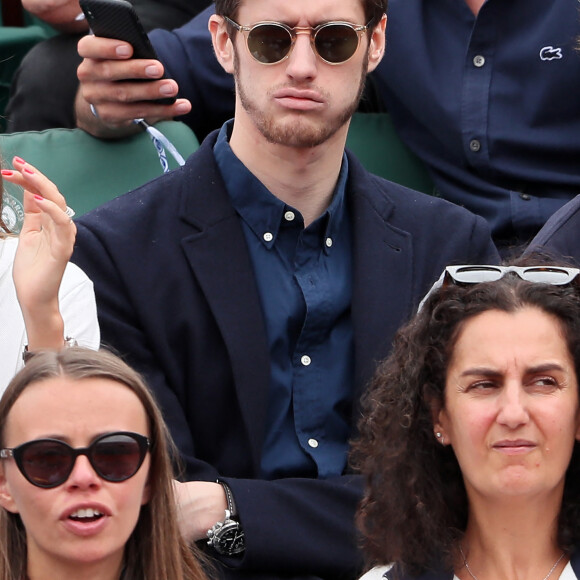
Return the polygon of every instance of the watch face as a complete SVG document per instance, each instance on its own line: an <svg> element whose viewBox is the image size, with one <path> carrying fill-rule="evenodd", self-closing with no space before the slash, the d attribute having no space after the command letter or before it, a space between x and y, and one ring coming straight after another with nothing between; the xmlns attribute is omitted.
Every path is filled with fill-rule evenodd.
<svg viewBox="0 0 580 580"><path fill-rule="evenodd" d="M238 522L228 519L220 529L215 531L214 534L213 547L220 553L226 555L233 555L243 552L245 548L244 533Z"/></svg>

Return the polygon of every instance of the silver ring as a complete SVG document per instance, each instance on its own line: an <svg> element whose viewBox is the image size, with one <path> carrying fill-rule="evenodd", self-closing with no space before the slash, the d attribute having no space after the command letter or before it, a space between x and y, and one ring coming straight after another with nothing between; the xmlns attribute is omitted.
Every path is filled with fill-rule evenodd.
<svg viewBox="0 0 580 580"><path fill-rule="evenodd" d="M70 218L71 218L75 216L75 211L71 208L68 206L67 205L65 212L66 215Z"/></svg>
<svg viewBox="0 0 580 580"><path fill-rule="evenodd" d="M89 106L92 113L94 117L98 119L100 118L95 106L91 103L89 103Z"/></svg>

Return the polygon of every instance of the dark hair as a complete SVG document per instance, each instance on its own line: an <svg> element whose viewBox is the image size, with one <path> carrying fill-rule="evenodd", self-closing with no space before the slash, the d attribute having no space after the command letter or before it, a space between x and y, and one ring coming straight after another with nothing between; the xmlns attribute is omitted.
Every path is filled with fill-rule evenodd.
<svg viewBox="0 0 580 580"><path fill-rule="evenodd" d="M514 312L526 307L535 307L559 320L577 375L580 376L580 293L577 282L562 286L526 282L510 272L498 281L468 285L445 285L431 294L418 314L397 333L392 354L379 367L369 389L364 395L358 437L353 446L351 464L365 475L367 486L358 514L358 523L364 537L363 543L371 564L396 563L395 571L416 575L428 569L451 568L456 557L457 542L466 530L468 503L461 471L451 446L441 446L434 436L433 413L443 408L447 370L458 336L467 320L488 310ZM559 517L557 541L563 550L569 551L580 542L580 457L577 441L566 475L563 501ZM525 262L521 260L513 265L529 265L531 259Z"/></svg>
<svg viewBox="0 0 580 580"><path fill-rule="evenodd" d="M378 24L387 9L388 0L360 0L362 3L364 8L366 20L365 24L369 24L371 30ZM215 10L217 15L226 16L235 21L237 17L237 12L243 0L215 0Z"/></svg>
<svg viewBox="0 0 580 580"><path fill-rule="evenodd" d="M176 580L204 580L205 576L195 548L189 548L181 537L177 524L177 516L172 484L173 474L170 452L175 453L174 445L152 395L137 372L111 353L74 347L56 352L42 352L35 355L10 383L0 401L0 446L4 447L4 427L11 408L19 397L30 385L57 377L66 377L75 381L80 389L84 379L100 378L115 381L128 387L140 400L148 417L151 445L150 451L149 484L151 488L151 500L142 506L138 522L126 545L125 556L126 567L124 576L125 580L141 580L145 578ZM0 580L9 580L25 578L27 553L25 531L19 515L0 509Z"/></svg>

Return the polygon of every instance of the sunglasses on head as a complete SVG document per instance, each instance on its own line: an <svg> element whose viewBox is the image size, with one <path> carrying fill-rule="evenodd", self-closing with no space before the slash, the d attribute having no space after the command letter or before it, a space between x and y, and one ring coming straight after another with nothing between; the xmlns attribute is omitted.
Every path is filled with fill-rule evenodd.
<svg viewBox="0 0 580 580"><path fill-rule="evenodd" d="M543 283L553 285L564 285L573 281L578 275L580 270L575 268L548 266L528 266L524 267L508 266L478 265L463 265L461 266L448 266L445 270L445 277L456 283L465 284L473 284L485 282L492 282L500 279L507 273L514 273L522 279L529 282L538 283Z"/></svg>
<svg viewBox="0 0 580 580"><path fill-rule="evenodd" d="M98 476L109 482L122 482L134 476L141 466L150 446L150 440L142 435L130 432L115 432L100 436L86 448L74 448L62 441L55 439L40 439L27 442L13 448L0 449L0 458L5 459L13 457L22 475L33 485L43 488L52 488L61 485L69 478L78 456L85 455Z"/></svg>
<svg viewBox="0 0 580 580"><path fill-rule="evenodd" d="M263 64L276 64L289 57L298 34L306 34L310 36L312 47L321 59L330 64L340 64L349 60L357 51L362 34L367 30L369 25L354 25L350 23L337 21L324 23L314 27L290 27L283 23L277 22L260 22L252 26L243 26L225 16L224 19L245 36L247 48L254 59Z"/></svg>
<svg viewBox="0 0 580 580"><path fill-rule="evenodd" d="M442 286L453 283L466 285L498 281L506 274L512 272L527 282L555 285L567 285L577 278L580 270L576 268L553 266L528 266L524 267L485 265L458 265L456 266L447 266L441 276L434 284L422 300L418 308L420 312L425 303L432 294Z"/></svg>

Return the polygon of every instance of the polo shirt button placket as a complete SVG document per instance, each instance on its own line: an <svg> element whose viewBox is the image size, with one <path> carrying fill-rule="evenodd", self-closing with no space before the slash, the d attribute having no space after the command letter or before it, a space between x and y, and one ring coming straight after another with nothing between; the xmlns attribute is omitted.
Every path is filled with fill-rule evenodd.
<svg viewBox="0 0 580 580"><path fill-rule="evenodd" d="M473 63L475 67L480 68L484 66L485 64L485 57L481 55L476 55L473 59Z"/></svg>
<svg viewBox="0 0 580 580"><path fill-rule="evenodd" d="M472 139L469 144L469 147L471 151L475 153L479 152L481 148L481 144L479 140L475 139Z"/></svg>

